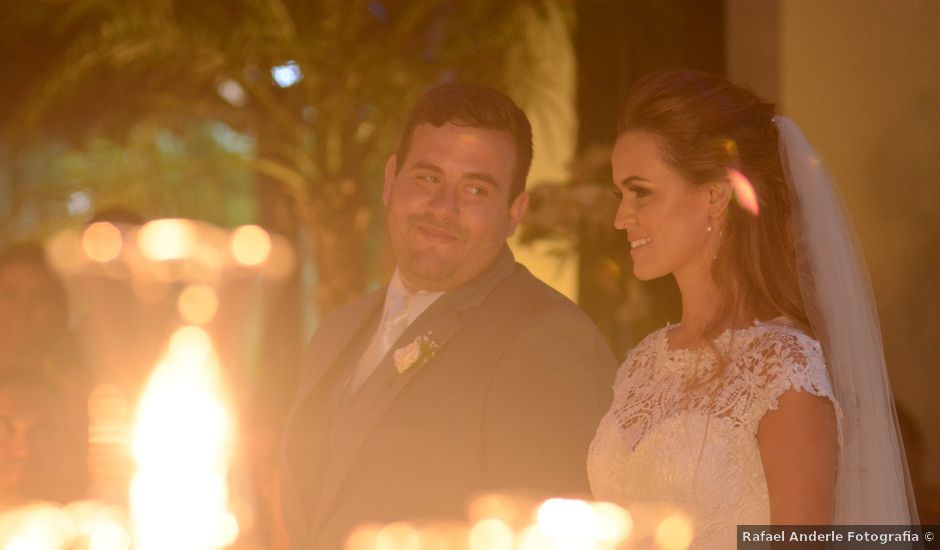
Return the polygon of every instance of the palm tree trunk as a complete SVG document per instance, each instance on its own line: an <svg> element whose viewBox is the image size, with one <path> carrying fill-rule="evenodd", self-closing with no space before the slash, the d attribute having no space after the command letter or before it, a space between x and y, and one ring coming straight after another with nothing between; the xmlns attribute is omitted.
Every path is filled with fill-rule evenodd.
<svg viewBox="0 0 940 550"><path fill-rule="evenodd" d="M330 208L329 217L322 218L318 227L308 227L319 278L316 294L316 301L322 317L360 295L366 287L368 268L366 235L368 211L359 201L352 200L340 208Z"/></svg>

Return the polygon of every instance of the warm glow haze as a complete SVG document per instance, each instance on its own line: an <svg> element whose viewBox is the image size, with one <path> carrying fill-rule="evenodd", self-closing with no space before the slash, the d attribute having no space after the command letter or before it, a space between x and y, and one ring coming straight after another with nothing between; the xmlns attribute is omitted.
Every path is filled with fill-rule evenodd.
<svg viewBox="0 0 940 550"><path fill-rule="evenodd" d="M233 420L224 402L218 363L211 339L202 328L187 326L177 330L172 337L165 355L156 368L141 397L133 439L133 453L138 469L131 488L131 508L137 548L141 550L159 549L204 550L224 547L234 541L238 532L237 522L228 510L227 466L232 448Z"/></svg>

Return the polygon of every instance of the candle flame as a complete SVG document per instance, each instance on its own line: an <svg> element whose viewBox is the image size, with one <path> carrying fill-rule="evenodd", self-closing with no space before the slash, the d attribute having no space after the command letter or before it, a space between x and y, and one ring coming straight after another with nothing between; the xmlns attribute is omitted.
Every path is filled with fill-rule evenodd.
<svg viewBox="0 0 940 550"><path fill-rule="evenodd" d="M237 535L237 524L228 510L227 466L232 444L233 422L221 396L221 378L215 352L210 337L202 328L187 326L177 330L171 338L166 354L153 373L140 400L133 438L133 453L138 469L131 486L132 516L138 548L142 550L172 548L184 550L205 550L224 547L232 542Z"/></svg>

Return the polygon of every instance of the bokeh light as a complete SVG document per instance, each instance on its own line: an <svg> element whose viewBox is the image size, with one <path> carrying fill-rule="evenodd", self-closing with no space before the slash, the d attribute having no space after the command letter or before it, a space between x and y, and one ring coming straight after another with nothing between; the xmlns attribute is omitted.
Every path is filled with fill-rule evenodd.
<svg viewBox="0 0 940 550"><path fill-rule="evenodd" d="M66 548L76 533L76 522L58 506L50 503L37 503L19 509L0 517L0 545L6 550L45 550Z"/></svg>
<svg viewBox="0 0 940 550"><path fill-rule="evenodd" d="M553 550L557 547L549 534L545 532L537 525L532 525L525 528L520 534L517 546L518 550Z"/></svg>
<svg viewBox="0 0 940 550"><path fill-rule="evenodd" d="M180 294L177 301L177 310L185 322L194 325L203 325L211 321L215 316L219 305L217 293L213 288L207 285L195 284L186 287Z"/></svg>
<svg viewBox="0 0 940 550"><path fill-rule="evenodd" d="M591 505L596 521L597 534L602 541L618 542L626 539L632 534L634 523L632 518L628 511L614 504L606 502L596 502Z"/></svg>
<svg viewBox="0 0 940 550"><path fill-rule="evenodd" d="M268 259L272 249L272 242L268 233L260 227L255 225L247 225L237 228L232 234L230 247L233 256L238 263L247 266L256 266Z"/></svg>
<svg viewBox="0 0 940 550"><path fill-rule="evenodd" d="M688 548L692 542L693 536L692 525L685 517L678 515L673 515L664 519L657 528L655 536L656 543L664 550L684 550Z"/></svg>
<svg viewBox="0 0 940 550"><path fill-rule="evenodd" d="M296 61L290 60L283 64L276 66L271 69L271 74L273 79L278 86L282 88L286 88L292 86L304 78L302 72Z"/></svg>
<svg viewBox="0 0 940 550"><path fill-rule="evenodd" d="M412 526L406 523L399 522L387 525L380 530L376 536L375 547L376 550L421 550L421 539L417 530Z"/></svg>
<svg viewBox="0 0 940 550"><path fill-rule="evenodd" d="M524 513L522 509L527 508L518 500L507 495L495 494L482 495L472 500L468 508L468 516L471 522L479 522L486 519L493 518L499 519L512 526L518 524L523 518ZM524 512L527 514L528 510Z"/></svg>
<svg viewBox="0 0 940 550"><path fill-rule="evenodd" d="M489 518L476 523L471 529L468 535L468 545L470 550L512 550L515 538L512 528L505 522L497 518Z"/></svg>
<svg viewBox="0 0 940 550"><path fill-rule="evenodd" d="M190 221L179 219L163 219L151 221L142 226L138 234L137 243L143 255L153 261L163 261L183 259L192 256L195 251L197 241L195 229Z"/></svg>
<svg viewBox="0 0 940 550"><path fill-rule="evenodd" d="M344 546L346 550L372 550L376 548L378 534L381 530L383 526L376 524L363 524L354 529L348 537Z"/></svg>
<svg viewBox="0 0 940 550"><path fill-rule="evenodd" d="M111 261L118 257L123 247L123 239L120 231L113 225L107 222L97 222L88 226L83 233L82 240L82 245L86 255L91 259L97 262L103 263Z"/></svg>
<svg viewBox="0 0 940 550"><path fill-rule="evenodd" d="M593 539L596 524L592 509L588 503L584 501L571 499L554 498L546 501L540 505L536 513L536 522L540 529L547 534L557 543L562 546L579 539Z"/></svg>
<svg viewBox="0 0 940 550"><path fill-rule="evenodd" d="M131 538L129 533L125 527L115 522L107 521L99 524L93 528L88 545L88 550L129 550L131 547Z"/></svg>
<svg viewBox="0 0 940 550"><path fill-rule="evenodd" d="M83 252L82 236L77 232L70 230L65 230L55 235L49 242L47 248L47 252L50 263L56 270L66 275L76 273L82 270L87 262L87 257Z"/></svg>

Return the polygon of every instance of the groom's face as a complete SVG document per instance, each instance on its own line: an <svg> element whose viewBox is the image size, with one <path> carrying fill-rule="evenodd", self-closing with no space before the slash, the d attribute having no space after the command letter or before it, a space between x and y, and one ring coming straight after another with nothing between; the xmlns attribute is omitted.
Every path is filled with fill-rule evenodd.
<svg viewBox="0 0 940 550"><path fill-rule="evenodd" d="M414 130L406 158L391 157L386 165L383 200L387 207L387 221L391 244L405 283L413 290L449 290L472 280L490 265L509 236L513 233L526 209L528 198L524 192L510 201L509 196L516 159L516 152L510 135L505 131L459 126L448 123L438 127L428 124L418 125Z"/></svg>

